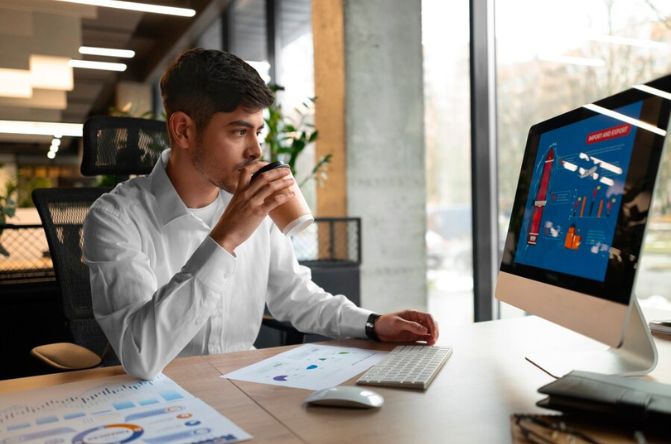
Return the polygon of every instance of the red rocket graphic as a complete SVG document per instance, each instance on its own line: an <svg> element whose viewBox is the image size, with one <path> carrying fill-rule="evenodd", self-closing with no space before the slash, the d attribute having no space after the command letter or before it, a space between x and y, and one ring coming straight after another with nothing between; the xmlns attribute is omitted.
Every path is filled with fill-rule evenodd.
<svg viewBox="0 0 671 444"><path fill-rule="evenodd" d="M553 146L551 147L545 159L542 174L535 198L532 219L528 234L528 244L535 245L539 234L543 211L547 201L547 194L555 155Z"/></svg>

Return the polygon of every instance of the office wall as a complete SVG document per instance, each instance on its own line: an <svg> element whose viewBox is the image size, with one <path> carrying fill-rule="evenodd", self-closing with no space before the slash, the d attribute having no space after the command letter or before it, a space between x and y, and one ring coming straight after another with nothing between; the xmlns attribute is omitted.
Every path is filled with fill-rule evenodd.
<svg viewBox="0 0 671 444"><path fill-rule="evenodd" d="M425 166L423 124L423 92L421 26L421 0L344 0L347 181L347 199L348 215L363 217L362 305L381 312L406 307L426 308L426 260L425 239L426 215Z"/></svg>

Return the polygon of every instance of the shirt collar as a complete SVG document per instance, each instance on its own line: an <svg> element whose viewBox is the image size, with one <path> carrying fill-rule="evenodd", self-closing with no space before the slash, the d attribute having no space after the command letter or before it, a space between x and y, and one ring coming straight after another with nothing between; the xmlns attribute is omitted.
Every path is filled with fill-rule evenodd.
<svg viewBox="0 0 671 444"><path fill-rule="evenodd" d="M163 225L167 224L173 220L182 216L189 214L188 210L176 191L166 172L166 168L170 154L171 149L166 149L161 154L152 171L149 176L151 193L155 196L157 205L157 213Z"/></svg>
<svg viewBox="0 0 671 444"><path fill-rule="evenodd" d="M166 172L166 168L170 155L171 149L166 149L161 154L152 171L149 175L150 183L150 191L155 196L157 205L157 213L162 224L166 225L177 218L185 216L193 216L179 196ZM218 197L225 206L231 199L231 194L221 189Z"/></svg>

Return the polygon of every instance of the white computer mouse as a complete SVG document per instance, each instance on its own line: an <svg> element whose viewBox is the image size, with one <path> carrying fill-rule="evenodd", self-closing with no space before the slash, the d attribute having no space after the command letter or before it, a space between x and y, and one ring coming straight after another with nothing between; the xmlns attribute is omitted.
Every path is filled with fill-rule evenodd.
<svg viewBox="0 0 671 444"><path fill-rule="evenodd" d="M305 402L311 405L362 408L378 408L383 405L384 399L380 394L368 389L355 386L345 386L343 385L324 389L316 391L306 398Z"/></svg>

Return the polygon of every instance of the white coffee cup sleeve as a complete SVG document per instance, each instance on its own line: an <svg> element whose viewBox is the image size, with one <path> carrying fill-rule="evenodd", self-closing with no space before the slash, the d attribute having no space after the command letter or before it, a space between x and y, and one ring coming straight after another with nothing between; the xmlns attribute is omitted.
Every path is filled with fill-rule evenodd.
<svg viewBox="0 0 671 444"><path fill-rule="evenodd" d="M298 234L314 222L314 218L312 214L306 214L299 217L290 223L284 228L283 233L288 236L292 236Z"/></svg>

